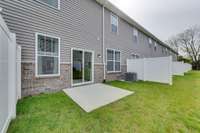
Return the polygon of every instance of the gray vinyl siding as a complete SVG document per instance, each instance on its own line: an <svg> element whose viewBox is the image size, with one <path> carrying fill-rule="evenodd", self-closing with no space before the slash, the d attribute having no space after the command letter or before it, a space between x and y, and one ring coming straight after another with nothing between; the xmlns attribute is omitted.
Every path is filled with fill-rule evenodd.
<svg viewBox="0 0 200 133"><path fill-rule="evenodd" d="M111 12L107 9L105 9L105 48L110 48L118 50L122 51L121 52L121 63L122 65L126 64L126 59L130 58L132 53L137 54L141 57L147 57L145 58L152 57L159 57L168 56L164 53L162 53L162 47L158 42L157 45L157 49L158 50L154 51L154 46L155 42L153 39L152 42L151 47L149 47L149 37L138 30L138 41L136 42L134 41L133 34L133 26L128 23L124 20L120 18L118 18L118 33L116 34L111 32L111 16L112 12Z"/></svg>
<svg viewBox="0 0 200 133"><path fill-rule="evenodd" d="M93 0L61 0L60 10L55 9L34 0L18 0L14 1L0 1L0 5L3 9L3 16L7 23L11 31L16 34L17 38L17 43L22 46L22 62L35 62L35 33L38 32L62 38L61 39L61 62L69 63L71 60L71 48L79 48L91 50L95 51L95 63L102 63L102 59L97 58L97 54L102 54L102 7Z"/></svg>
<svg viewBox="0 0 200 133"><path fill-rule="evenodd" d="M1 0L0 5L3 9L3 16L7 23L11 31L16 34L17 39L17 43L22 46L22 62L35 62L35 33L41 33L58 37L60 37L61 41L61 63L71 63L71 48L80 48L89 50L93 50L95 53L95 63L103 63L102 58L98 58L97 55L102 55L102 28L103 30L102 17L102 6L98 4L95 0L61 0L60 10L53 8L41 3L34 0L22 0L10 1L12 0L5 1ZM122 65L126 64L126 59L131 57L131 54L137 54L141 57L157 57L166 56L166 54L162 52L162 46L158 44L157 51L154 51L154 39L151 48L149 47L148 36L139 31L138 42L136 43L133 38L133 27L123 19L119 18L118 34L113 34L111 31L110 17L111 13L108 9L105 9L105 48L110 48L122 51L121 52L122 61L121 63ZM174 55L174 60L176 57Z"/></svg>
<svg viewBox="0 0 200 133"><path fill-rule="evenodd" d="M121 52L122 63L120 64L125 64L125 60L130 57L130 53L132 53L134 49L133 33L131 32L133 31L130 25L123 20L119 18L118 19L118 33L112 33L111 30L111 12L109 10L105 9L105 42L105 48L110 48L118 50L122 51Z"/></svg>

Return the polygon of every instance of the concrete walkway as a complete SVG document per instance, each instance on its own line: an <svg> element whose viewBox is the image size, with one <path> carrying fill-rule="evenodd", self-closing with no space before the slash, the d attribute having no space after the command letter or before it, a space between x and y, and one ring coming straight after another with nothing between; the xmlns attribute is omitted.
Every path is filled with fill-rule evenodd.
<svg viewBox="0 0 200 133"><path fill-rule="evenodd" d="M63 90L69 97L71 97L74 102L75 102L83 109L87 112L90 112L96 109L111 103L116 101L120 99L129 95L133 94L133 92L110 86L103 84L91 84L93 85L89 85L72 88Z"/></svg>

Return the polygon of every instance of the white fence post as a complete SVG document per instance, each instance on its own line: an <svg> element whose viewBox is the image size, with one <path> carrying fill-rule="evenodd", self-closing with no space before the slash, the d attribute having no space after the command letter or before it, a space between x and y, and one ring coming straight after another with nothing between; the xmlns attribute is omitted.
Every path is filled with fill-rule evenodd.
<svg viewBox="0 0 200 133"><path fill-rule="evenodd" d="M169 80L169 84L172 85L173 85L173 63L172 65L173 61L173 59L171 55L169 58L169 78L170 76Z"/></svg>
<svg viewBox="0 0 200 133"><path fill-rule="evenodd" d="M8 47L9 50L8 51L9 56L8 54L9 59L8 62L9 70L8 75L9 79L8 77L9 89L9 99L10 99L9 101L10 115L12 119L16 117L16 96L17 98L16 93L17 93L16 90L16 35L12 33L9 35L11 36L11 40Z"/></svg>
<svg viewBox="0 0 200 133"><path fill-rule="evenodd" d="M18 45L17 48L17 59L16 63L17 65L16 70L17 68L16 73L17 71L16 77L17 83L16 87L17 85L17 100L21 99L21 46Z"/></svg>
<svg viewBox="0 0 200 133"><path fill-rule="evenodd" d="M0 133L6 133L8 127L11 120L12 119L16 117L16 71L16 38L15 34L10 33L10 32L0 13Z"/></svg>

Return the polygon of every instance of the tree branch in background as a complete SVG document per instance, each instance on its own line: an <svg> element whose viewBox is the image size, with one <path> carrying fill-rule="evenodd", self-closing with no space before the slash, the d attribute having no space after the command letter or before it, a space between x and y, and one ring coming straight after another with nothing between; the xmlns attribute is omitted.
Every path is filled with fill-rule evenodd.
<svg viewBox="0 0 200 133"><path fill-rule="evenodd" d="M168 40L165 42L169 45L175 50L179 52L179 54L180 54L186 57L191 59L194 68L199 70L200 68L200 27L198 26L194 26L190 28L189 28L181 33L177 34L177 35L172 37Z"/></svg>

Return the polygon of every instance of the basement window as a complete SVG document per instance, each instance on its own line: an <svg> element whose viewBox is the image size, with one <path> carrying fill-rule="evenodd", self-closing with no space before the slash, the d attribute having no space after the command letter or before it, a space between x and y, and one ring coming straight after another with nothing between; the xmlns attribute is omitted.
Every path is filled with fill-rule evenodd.
<svg viewBox="0 0 200 133"><path fill-rule="evenodd" d="M36 34L36 69L36 77L49 76L59 76L60 74L60 40L59 38L46 35L42 34Z"/></svg>

